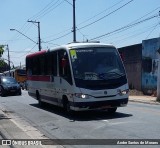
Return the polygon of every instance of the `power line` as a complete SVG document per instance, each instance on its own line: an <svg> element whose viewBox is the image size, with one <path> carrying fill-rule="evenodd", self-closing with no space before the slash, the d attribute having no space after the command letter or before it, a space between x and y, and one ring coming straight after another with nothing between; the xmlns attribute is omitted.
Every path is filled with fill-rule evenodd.
<svg viewBox="0 0 160 148"><path fill-rule="evenodd" d="M26 51L11 51L9 52L16 53L26 53Z"/></svg>
<svg viewBox="0 0 160 148"><path fill-rule="evenodd" d="M127 5L133 1L135 0L130 0L130 1L126 3L120 7L116 9L108 14L102 17L97 20L86 25L78 29L83 29L87 27L96 23L101 20L114 13Z"/></svg>
<svg viewBox="0 0 160 148"><path fill-rule="evenodd" d="M96 14L93 16L85 20L79 24L78 25L79 27L82 23L83 24L98 16L102 14L108 10L119 4L123 1L125 0L122 0L118 2L110 7L105 9L97 14Z"/></svg>
<svg viewBox="0 0 160 148"><path fill-rule="evenodd" d="M118 37L118 40L122 38L124 36L125 36L132 34L136 32L142 31L143 29L147 30L151 29L157 25L157 22L155 26L155 22L154 24L150 26L143 28L145 27L141 28L140 28L136 30L134 28L134 31L125 33L126 34L122 34L112 38L108 38L109 37L115 35L116 33L115 34L111 34L107 36L108 39L107 40L105 39L103 40L107 41L112 40L110 41L117 39ZM117 34L118 34L119 33L117 33ZM126 38L127 38L128 37L126 37Z"/></svg>
<svg viewBox="0 0 160 148"><path fill-rule="evenodd" d="M54 9L56 7L52 8L52 7L56 5L58 1L59 2L61 0L57 0L54 4L53 2L55 1L51 0L51 2L46 5L43 9L38 12L38 13L31 17L29 18L36 19L39 17L39 18L42 17ZM19 29L17 30L19 30L23 33L26 34L31 27L33 25L29 25L29 24L25 22L23 26ZM13 36L14 40L16 37L16 36L19 37L20 35L18 34L19 35ZM60 5L59 3L58 6ZM12 40L11 38L10 40Z"/></svg>
<svg viewBox="0 0 160 148"><path fill-rule="evenodd" d="M143 32L142 29L139 29L141 32L128 36L122 39L120 39L112 42L114 44L118 42L122 42L123 40L125 40L129 38L129 39L132 39L133 37L136 37L140 35L149 31L149 29L151 29L157 27L157 24L156 25L153 25L147 28ZM122 35L120 37L116 37L116 38L120 38L121 37L122 38ZM134 33L136 32L134 31ZM144 28L143 28L144 29ZM124 36L124 35L123 36ZM115 38L114 39L115 39Z"/></svg>
<svg viewBox="0 0 160 148"><path fill-rule="evenodd" d="M67 36L72 33L71 31L61 36L48 41L42 43L48 43L62 38Z"/></svg>
<svg viewBox="0 0 160 148"><path fill-rule="evenodd" d="M56 3L55 0L53 1L54 0L50 0L52 1L49 3L42 9L37 13L28 19L38 19L42 16L48 12L46 11L50 11L51 8L52 10L52 6L53 7L61 0L57 0ZM52 5L52 3L53 3L53 4Z"/></svg>
<svg viewBox="0 0 160 148"><path fill-rule="evenodd" d="M150 32L147 36L146 39L150 36L150 35L156 28L159 24L159 22Z"/></svg>
<svg viewBox="0 0 160 148"><path fill-rule="evenodd" d="M37 19L39 19L43 17L47 14L49 13L59 6L64 2L62 1L50 10L42 15L42 16Z"/></svg>
<svg viewBox="0 0 160 148"><path fill-rule="evenodd" d="M122 0L118 2L110 7L105 9L105 10L102 11L99 13L94 15L94 16L91 17L92 17L85 20L79 24L78 24L78 26L96 17L99 15L107 11L108 10L117 5L120 3L125 0ZM49 36L45 38L46 39L46 38L49 38L59 34L58 35L67 31L72 30L72 27L69 28L65 30L56 34ZM73 6L73 4L68 1L68 0L63 0L66 1L68 3ZM76 30L80 31L79 29ZM43 38L44 39L44 38ZM54 40L54 39L53 40Z"/></svg>
<svg viewBox="0 0 160 148"><path fill-rule="evenodd" d="M135 20L128 24L128 26L138 21L139 20L140 20L145 17L152 13L158 9L160 8L160 7L159 7L155 8L155 9L151 11L139 18ZM113 33L116 34L123 31L122 29L122 31L117 32ZM106 36L110 37L109 36L109 35L113 35L112 34L110 34ZM126 30L126 29L125 28L125 30Z"/></svg>
<svg viewBox="0 0 160 148"><path fill-rule="evenodd" d="M62 33L64 33L62 36L56 38L49 40L43 43L47 43L55 40L61 39L61 37L63 37L62 38L66 36L66 34L70 34L71 32L66 33L65 32L70 30L73 28L69 28L65 30L56 34L50 36L45 38L46 39L47 38L51 38L52 36L56 36ZM118 2L112 6L108 8L107 8L99 13L88 19L84 21L79 24L78 25L78 26L90 20L103 13L107 10L111 9L112 8L117 5L123 1L125 0L122 0ZM160 7L157 7L157 8L149 12L143 16L139 18L132 22L132 23L137 21L141 19L155 11L160 8ZM84 36L80 31L80 29L81 29L83 28L78 28L77 26L77 30ZM44 41L44 38L43 39Z"/></svg>
<svg viewBox="0 0 160 148"><path fill-rule="evenodd" d="M120 32L124 30L128 29L135 26L136 25L137 25L144 22L152 19L158 16L159 15L156 15L152 16L142 20L135 23L130 24L115 30L104 34L93 38L89 40L94 40L99 39L105 36L109 35L113 33Z"/></svg>
<svg viewBox="0 0 160 148"><path fill-rule="evenodd" d="M80 30L89 26L101 20L115 12L124 7L133 1L135 0L130 0L130 1L126 3L120 7L106 15L93 22L86 25L78 29L80 32ZM69 32L57 38L47 41L46 44L48 42L57 40L62 38L71 33L72 32ZM106 10L111 8L117 5L123 1L125 0L122 0L120 1L109 8L106 9L102 12L106 11ZM87 20L81 23L81 24L91 19L91 18ZM99 13L96 15L94 17L102 13L103 12Z"/></svg>
<svg viewBox="0 0 160 148"><path fill-rule="evenodd" d="M18 57L11 57L14 58L20 58L27 55L28 54L36 47L36 43L31 49L24 54Z"/></svg>
<svg viewBox="0 0 160 148"><path fill-rule="evenodd" d="M67 0L63 0L65 1L72 6L73 6L73 4Z"/></svg>
<svg viewBox="0 0 160 148"><path fill-rule="evenodd" d="M34 19L38 16L45 11L47 11L44 9L49 9L47 8L51 6L50 5L55 1L51 0L51 2L49 3L42 9L37 13L28 19Z"/></svg>

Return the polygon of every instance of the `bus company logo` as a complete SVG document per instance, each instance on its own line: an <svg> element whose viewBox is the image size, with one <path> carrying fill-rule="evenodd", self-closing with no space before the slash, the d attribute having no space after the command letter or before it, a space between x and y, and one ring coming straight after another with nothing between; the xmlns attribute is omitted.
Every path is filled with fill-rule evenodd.
<svg viewBox="0 0 160 148"><path fill-rule="evenodd" d="M107 91L104 91L104 94L107 95Z"/></svg>
<svg viewBox="0 0 160 148"><path fill-rule="evenodd" d="M2 145L11 145L11 140L2 140Z"/></svg>

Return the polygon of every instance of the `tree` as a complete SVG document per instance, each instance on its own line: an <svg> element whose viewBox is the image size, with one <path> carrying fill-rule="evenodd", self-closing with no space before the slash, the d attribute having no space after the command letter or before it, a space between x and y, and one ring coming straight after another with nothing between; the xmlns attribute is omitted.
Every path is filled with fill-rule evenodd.
<svg viewBox="0 0 160 148"><path fill-rule="evenodd" d="M0 45L0 57L2 57L4 50L4 45Z"/></svg>
<svg viewBox="0 0 160 148"><path fill-rule="evenodd" d="M8 70L8 66L9 68L8 64L3 60L5 59L0 59L0 73L2 73L7 70Z"/></svg>

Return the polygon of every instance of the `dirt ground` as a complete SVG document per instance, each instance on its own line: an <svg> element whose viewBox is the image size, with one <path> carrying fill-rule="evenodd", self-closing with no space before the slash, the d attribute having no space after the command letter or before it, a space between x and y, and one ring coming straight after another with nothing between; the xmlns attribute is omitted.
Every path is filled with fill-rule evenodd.
<svg viewBox="0 0 160 148"><path fill-rule="evenodd" d="M133 89L131 90L130 88L129 93L129 95L136 96L144 96L143 92ZM157 96L157 92L156 91L151 94L147 94L150 96L156 97ZM146 94L145 93L145 95L146 95Z"/></svg>
<svg viewBox="0 0 160 148"><path fill-rule="evenodd" d="M136 96L143 96L144 95L143 92L139 91L134 89L135 90L131 89L133 90L130 89L129 91L129 95Z"/></svg>

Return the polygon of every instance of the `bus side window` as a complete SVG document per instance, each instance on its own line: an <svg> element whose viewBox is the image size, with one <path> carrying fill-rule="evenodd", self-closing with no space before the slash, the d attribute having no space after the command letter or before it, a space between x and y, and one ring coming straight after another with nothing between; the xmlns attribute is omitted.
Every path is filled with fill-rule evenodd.
<svg viewBox="0 0 160 148"><path fill-rule="evenodd" d="M46 69L45 71L46 65L45 66L46 62L45 57L46 59L45 55L41 55L43 56L39 56L39 62L36 64L39 64L39 70L38 71L39 75L45 75L46 71Z"/></svg>
<svg viewBox="0 0 160 148"><path fill-rule="evenodd" d="M46 66L46 74L49 75L57 76L57 56L56 52L52 52L54 53L51 53L47 55Z"/></svg>
<svg viewBox="0 0 160 148"><path fill-rule="evenodd" d="M33 59L30 58L29 60L27 57L26 62L26 67L27 75L30 76L32 75L32 63Z"/></svg>
<svg viewBox="0 0 160 148"><path fill-rule="evenodd" d="M53 76L57 76L57 52L53 52L52 57L52 65L51 63L52 67L52 72Z"/></svg>
<svg viewBox="0 0 160 148"><path fill-rule="evenodd" d="M60 51L59 51L58 55L59 59L58 57L59 61L59 75L65 79L65 80L71 84L72 84L72 80L70 67L68 55L66 52L67 51L62 50Z"/></svg>

